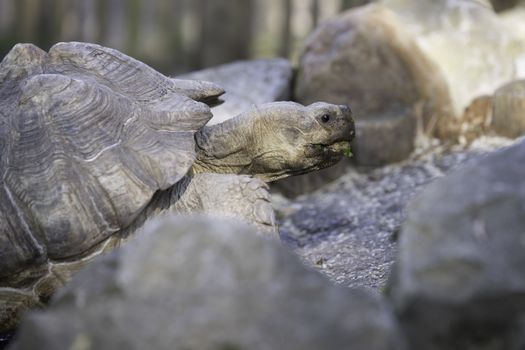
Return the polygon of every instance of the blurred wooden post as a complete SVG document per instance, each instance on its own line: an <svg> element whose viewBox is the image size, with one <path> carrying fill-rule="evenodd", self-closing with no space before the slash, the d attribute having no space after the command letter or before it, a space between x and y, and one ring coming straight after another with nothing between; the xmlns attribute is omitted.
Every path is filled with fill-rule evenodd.
<svg viewBox="0 0 525 350"><path fill-rule="evenodd" d="M106 0L97 0L95 6L95 10L97 22L96 42L100 44L104 44L106 40L107 36L107 32L108 28L107 21L111 16L108 13L108 5Z"/></svg>
<svg viewBox="0 0 525 350"><path fill-rule="evenodd" d="M16 18L14 27L13 36L17 42L31 42L36 43L38 16L41 9L41 1L17 0L15 3L15 18Z"/></svg>
<svg viewBox="0 0 525 350"><path fill-rule="evenodd" d="M211 66L236 60L248 58L250 53L250 46L252 37L253 9L253 0L200 0L200 14L202 19L201 23L202 29L200 43L200 62L202 66Z"/></svg>
<svg viewBox="0 0 525 350"><path fill-rule="evenodd" d="M342 3L342 10L345 10L354 7L360 6L368 3L372 1L370 0L343 0Z"/></svg>
<svg viewBox="0 0 525 350"><path fill-rule="evenodd" d="M125 2L126 24L126 34L125 49L126 53L132 56L136 56L137 52L137 48L139 33L140 9L140 0L128 0Z"/></svg>
<svg viewBox="0 0 525 350"><path fill-rule="evenodd" d="M163 47L164 59L162 63L169 72L167 73L171 73L174 71L182 71L186 68L187 62L187 58L184 52L182 32L182 25L185 7L183 1L179 0L159 0L158 10L157 15L159 19L158 22L158 29L163 40Z"/></svg>
<svg viewBox="0 0 525 350"><path fill-rule="evenodd" d="M317 27L319 21L320 15L320 7L319 0L312 0L311 8L312 16L312 22L313 28Z"/></svg>
<svg viewBox="0 0 525 350"><path fill-rule="evenodd" d="M292 30L291 26L292 18L292 0L283 0L282 4L283 8L282 11L283 15L281 27L281 39L279 51L279 56L287 58L290 56L292 36Z"/></svg>

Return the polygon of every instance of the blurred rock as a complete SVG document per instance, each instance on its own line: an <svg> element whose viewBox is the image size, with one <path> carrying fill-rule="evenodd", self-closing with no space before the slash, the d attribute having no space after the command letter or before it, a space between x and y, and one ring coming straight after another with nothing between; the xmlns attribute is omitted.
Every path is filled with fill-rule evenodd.
<svg viewBox="0 0 525 350"><path fill-rule="evenodd" d="M357 135L354 144L357 164L365 166L381 166L406 159L414 149L416 133L415 116L408 110L402 110L382 114L374 118L370 118L361 120L356 123L356 129Z"/></svg>
<svg viewBox="0 0 525 350"><path fill-rule="evenodd" d="M335 286L315 271L305 268L295 256L276 243L257 238L253 228L224 221L206 220L202 218L172 218L151 224L146 228L144 234L117 251L99 260L77 275L69 285L53 299L49 311L30 313L22 323L17 339L11 349L295 349L405 349L390 309L380 297L361 290L353 290Z"/></svg>
<svg viewBox="0 0 525 350"><path fill-rule="evenodd" d="M463 114L460 118L450 118L446 124L442 125L440 132L445 135L448 135L448 139L452 140L462 145L467 145L477 140L484 135L492 135L492 129L491 125L492 121L492 96L485 95L475 98L465 110Z"/></svg>
<svg viewBox="0 0 525 350"><path fill-rule="evenodd" d="M464 124L461 118L465 109L479 96L491 96L499 86L525 76L525 38L522 34L523 21L522 8L515 8L516 15L499 18L487 0L434 1L430 0L383 0L378 3L350 10L337 18L321 25L307 40L300 62L295 93L298 100L304 103L320 100L351 105L356 113L358 121L376 118L391 110L409 110L417 119L421 118L424 132L435 134L443 138L457 138L461 131L453 128ZM356 151L357 159L364 159Z"/></svg>
<svg viewBox="0 0 525 350"><path fill-rule="evenodd" d="M512 138L519 137L525 133L525 80L521 80L512 82L498 89L493 96L493 102L492 125L494 130L500 135Z"/></svg>
<svg viewBox="0 0 525 350"><path fill-rule="evenodd" d="M525 5L525 1L521 0L492 0L490 1L496 12L499 12L514 8L515 7L521 5Z"/></svg>
<svg viewBox="0 0 525 350"><path fill-rule="evenodd" d="M522 0L521 6L515 7L502 12L499 15L499 17L506 27L508 31L514 33L519 38L525 38L525 21L523 20L525 17L525 0ZM516 65L516 69L518 72L518 76L521 77L525 76L525 53L522 51L518 51L518 60ZM518 42L517 44L518 48L520 45Z"/></svg>
<svg viewBox="0 0 525 350"><path fill-rule="evenodd" d="M339 17L320 26L308 39L301 57L295 92L296 98L303 103L310 103L317 100L323 100L334 103L345 103L351 106L356 114L357 131L364 135L356 137L357 147L355 154L358 164L379 165L400 160L407 157L413 149L417 117L422 118L428 122L431 118L450 113L451 104L445 82L436 64L420 50L416 41L392 12L382 5L373 4L348 11Z"/></svg>
<svg viewBox="0 0 525 350"><path fill-rule="evenodd" d="M525 70L519 69L525 57L525 40L514 27L509 26L497 15L487 1L475 0L440 1L424 0L383 0L382 3L396 14L410 33L423 53L437 65L446 82L448 93L451 99L453 113L447 118L442 119L437 125L440 136L447 137L442 132L454 118L459 118L475 97L486 95L492 95L497 88L508 82L525 76Z"/></svg>
<svg viewBox="0 0 525 350"><path fill-rule="evenodd" d="M178 77L182 79L190 79L210 81L218 84L226 90L226 93L220 98L226 102L221 105L212 109L214 117L210 120L209 124L216 124L233 117L252 107L263 103L286 100L290 99L292 77L293 73L291 65L288 60L280 58L281 59L274 59L250 61L240 61L186 74Z"/></svg>
<svg viewBox="0 0 525 350"><path fill-rule="evenodd" d="M513 146L493 153L475 162L465 166L448 176L431 184L409 205L408 216L400 235L396 268L392 278L389 293L413 349L509 349L520 317L525 316L525 166L525 139Z"/></svg>

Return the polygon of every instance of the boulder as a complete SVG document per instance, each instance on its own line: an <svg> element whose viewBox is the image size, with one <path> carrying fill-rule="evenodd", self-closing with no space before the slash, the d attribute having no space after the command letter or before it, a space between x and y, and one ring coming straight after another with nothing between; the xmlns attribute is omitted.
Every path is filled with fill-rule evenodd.
<svg viewBox="0 0 525 350"><path fill-rule="evenodd" d="M465 108L478 96L491 95L502 85L525 76L525 70L518 68L524 64L525 41L516 28L509 25L495 13L488 0L433 1L429 0L383 0L382 3L397 15L413 38L422 52L437 65L445 81L452 104L452 113L437 124L437 133L443 137L450 137L448 124L461 117Z"/></svg>
<svg viewBox="0 0 525 350"><path fill-rule="evenodd" d="M274 349L405 349L391 310L380 297L363 290L349 289L333 285L319 273L304 267L298 258L275 242L257 237L253 228L236 223L200 218L167 217L163 220L151 223L140 237L118 250L90 265L76 276L52 301L49 310L28 314L23 321L12 349Z"/></svg>
<svg viewBox="0 0 525 350"><path fill-rule="evenodd" d="M457 137L460 132L450 125L460 127L463 123L457 121L475 98L492 94L501 85L525 76L525 43L519 25L507 24L523 22L518 14L507 21L497 15L487 0L434 1L430 0L383 0L378 3L349 10L337 18L323 24L308 38L300 60L295 95L300 102L306 103L316 100L350 104L357 115L358 126L366 120L377 119L376 126L389 119L381 115L394 111L403 111L408 119L421 119L424 132L434 134L443 138ZM392 143L389 149L404 148L398 143ZM396 149L395 154L407 153ZM397 161L396 156L389 161ZM409 122L399 123L408 126Z"/></svg>
<svg viewBox="0 0 525 350"><path fill-rule="evenodd" d="M407 218L400 235L396 267L390 281L389 294L408 337L411 349L510 349L510 343L524 341L516 338L515 331L521 326L525 311L525 169L525 140L521 140L513 146L500 150L467 165L429 185L409 206Z"/></svg>
<svg viewBox="0 0 525 350"><path fill-rule="evenodd" d="M225 89L226 93L221 98L224 103L212 109L213 117L208 124L216 124L233 117L252 107L263 103L286 100L290 99L293 72L291 64L288 60L281 58L275 59L268 59L249 61L240 61L189 73L178 77L182 79L190 79L211 81L218 84Z"/></svg>
<svg viewBox="0 0 525 350"><path fill-rule="evenodd" d="M493 102L492 125L494 131L503 136L514 138L521 136L525 133L525 80L519 80L507 84L496 91L493 97Z"/></svg>
<svg viewBox="0 0 525 350"><path fill-rule="evenodd" d="M471 161L487 151L483 150L465 150L444 154L437 148L424 158L372 169L364 169L348 168L346 174L319 190L292 200L285 200L274 195L271 201L276 210L280 226L281 239L289 245L309 264L324 273L333 281L344 286L365 287L379 291L384 288L397 253L397 245L396 238L406 215L406 206L410 199L432 181L443 176L461 164Z"/></svg>
<svg viewBox="0 0 525 350"><path fill-rule="evenodd" d="M520 5L525 5L525 1L521 0L491 0L491 2L496 12L506 11Z"/></svg>
<svg viewBox="0 0 525 350"><path fill-rule="evenodd" d="M421 51L414 37L404 27L395 14L381 4L372 4L347 11L336 19L324 23L308 38L300 60L295 93L296 99L304 104L319 100L350 105L356 114L357 131L362 130L369 139L356 137L357 149L355 153L359 164L368 165L380 165L405 159L413 149L417 118L423 118L427 121L449 112L451 104L446 85L437 65ZM392 135L384 140L383 135Z"/></svg>

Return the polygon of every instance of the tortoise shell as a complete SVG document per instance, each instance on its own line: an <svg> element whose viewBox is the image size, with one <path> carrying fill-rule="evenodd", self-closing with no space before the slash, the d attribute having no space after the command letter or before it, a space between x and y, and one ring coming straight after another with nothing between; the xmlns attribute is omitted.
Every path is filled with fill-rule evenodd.
<svg viewBox="0 0 525 350"><path fill-rule="evenodd" d="M117 51L91 43L58 43L46 53L32 44L17 44L0 64L0 287L28 288L49 269L49 264L79 260L86 256L107 239L129 225L148 203L156 191L169 188L185 176L195 159L194 134L212 117L209 106L194 99L207 97L206 85L179 84L144 64Z"/></svg>

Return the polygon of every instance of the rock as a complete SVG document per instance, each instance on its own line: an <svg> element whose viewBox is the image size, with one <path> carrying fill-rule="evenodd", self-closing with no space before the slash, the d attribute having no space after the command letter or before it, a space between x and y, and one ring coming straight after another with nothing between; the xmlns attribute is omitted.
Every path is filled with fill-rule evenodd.
<svg viewBox="0 0 525 350"><path fill-rule="evenodd" d="M218 84L227 91L221 98L225 103L212 109L213 117L208 124L216 124L233 117L248 109L253 106L265 103L290 99L291 89L291 84L293 73L291 63L285 59L280 58L276 59L272 59L249 61L241 61L223 65L194 72L183 75L177 78L211 81Z"/></svg>
<svg viewBox="0 0 525 350"><path fill-rule="evenodd" d="M312 194L301 196L275 208L279 216L281 239L286 242L311 265L319 269L335 282L346 286L370 288L376 290L383 290L397 251L396 236L405 218L405 207L414 194L430 182L458 165L477 156L477 152L460 152L446 155L437 154L427 158L370 170L349 169L347 173L337 180Z"/></svg>
<svg viewBox="0 0 525 350"><path fill-rule="evenodd" d="M508 349L519 318L525 316L525 166L525 139L513 146L493 153L431 184L410 205L407 219L401 232L395 271L391 280L389 293L413 349Z"/></svg>
<svg viewBox="0 0 525 350"><path fill-rule="evenodd" d="M465 110L460 118L450 118L446 124L442 124L440 128L440 133L443 135L447 135L447 139L462 145L467 145L485 136L494 136L494 134L491 126L492 120L492 96L486 95L475 98Z"/></svg>
<svg viewBox="0 0 525 350"><path fill-rule="evenodd" d="M486 0L433 1L429 0L383 0L383 4L395 13L416 42L419 49L438 66L446 85L452 104L452 114L437 124L440 136L447 137L440 129L446 128L451 119L458 119L474 98L485 95L492 95L498 87L525 74L517 68L525 53L525 40L512 28L506 25Z"/></svg>
<svg viewBox="0 0 525 350"><path fill-rule="evenodd" d="M521 0L491 0L491 2L495 10L495 11L499 12L508 10L520 5L525 5L525 1Z"/></svg>
<svg viewBox="0 0 525 350"><path fill-rule="evenodd" d="M520 2L521 6L515 7L502 12L498 15L500 19L506 27L506 30L509 32L514 33L517 38L525 38L525 23L523 19L525 15L525 1L523 0ZM516 66L517 76L521 77L525 77L525 53L521 50L516 52L518 55ZM523 45L522 40L515 44L519 47Z"/></svg>
<svg viewBox="0 0 525 350"><path fill-rule="evenodd" d="M357 135L353 147L356 157L357 164L364 166L381 166L406 159L414 149L416 134L415 116L409 110L405 110L398 113L385 113L379 116L361 120L356 123L356 131Z"/></svg>
<svg viewBox="0 0 525 350"><path fill-rule="evenodd" d="M525 80L521 80L512 82L498 89L493 96L493 102L492 125L494 130L500 135L512 138L519 137L525 133Z"/></svg>
<svg viewBox="0 0 525 350"><path fill-rule="evenodd" d="M33 312L24 318L13 349L196 349L405 349L390 309L379 296L365 291L334 286L317 272L304 267L295 256L275 242L256 237L254 228L234 223L196 218L171 218L149 225L142 236L80 272L68 286L54 298L46 312Z"/></svg>
<svg viewBox="0 0 525 350"><path fill-rule="evenodd" d="M295 93L296 98L303 103L308 103L318 100L349 104L355 112L359 132L361 126L368 137L373 136L367 140L357 137L358 149L355 153L359 163L365 162L378 165L406 158L413 148L417 117L427 121L450 111L451 104L445 82L436 64L422 52L414 38L410 35L392 12L380 4L372 4L347 11L336 19L324 23L308 38L300 62ZM408 139L398 138L394 135L382 140L383 135L390 135L391 132L399 133Z"/></svg>
<svg viewBox="0 0 525 350"><path fill-rule="evenodd" d="M515 15L513 20L498 17L488 2L484 0L435 1L431 0L384 0L379 3L350 10L339 17L320 26L308 40L301 58L295 93L298 100L304 102L312 101L317 99L349 104L355 109L358 120L371 118L386 111L399 110L409 110L422 119L423 131L437 135L443 138L457 137L460 130L451 130L450 125L461 127L462 123L457 121L463 114L464 109L477 97L493 94L498 87L510 81L525 77L525 41L522 34L523 16Z"/></svg>

